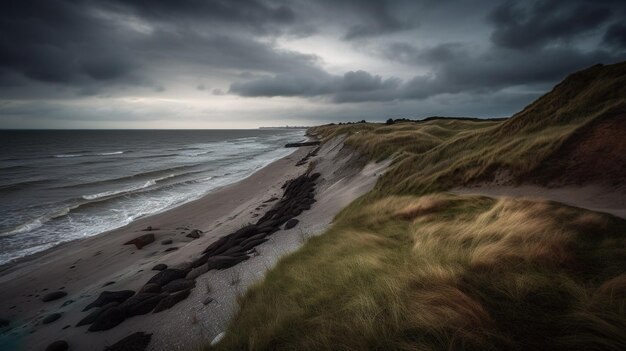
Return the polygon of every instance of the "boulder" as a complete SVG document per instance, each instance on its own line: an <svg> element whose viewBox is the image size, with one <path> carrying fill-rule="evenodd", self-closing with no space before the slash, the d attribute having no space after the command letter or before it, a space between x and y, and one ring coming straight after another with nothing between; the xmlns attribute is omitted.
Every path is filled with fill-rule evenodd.
<svg viewBox="0 0 626 351"><path fill-rule="evenodd" d="M162 299L157 305L154 309L153 313L157 313L172 307L179 302L187 298L190 294L190 289L186 290L174 293Z"/></svg>
<svg viewBox="0 0 626 351"><path fill-rule="evenodd" d="M161 243L163 245L167 245L172 244L173 241L170 239L164 239L166 240L162 240Z"/></svg>
<svg viewBox="0 0 626 351"><path fill-rule="evenodd" d="M186 235L186 237L194 239L196 239L200 238L200 234L202 234L202 231L198 230L199 229L195 229L191 231Z"/></svg>
<svg viewBox="0 0 626 351"><path fill-rule="evenodd" d="M159 293L142 293L134 296L130 298L119 306L125 313L127 318L137 315L142 315L150 312L159 302L159 301L166 296Z"/></svg>
<svg viewBox="0 0 626 351"><path fill-rule="evenodd" d="M69 349L69 346L67 342L63 340L59 340L53 342L46 347L45 351L64 351Z"/></svg>
<svg viewBox="0 0 626 351"><path fill-rule="evenodd" d="M145 350L150 342L152 334L147 334L144 332L136 332L120 340L114 344L109 346L105 347L104 351L141 351Z"/></svg>
<svg viewBox="0 0 626 351"><path fill-rule="evenodd" d="M170 282L174 280L179 279L185 278L188 272L186 271L174 269L165 269L154 276L146 283L148 284L153 283L158 285L163 286Z"/></svg>
<svg viewBox="0 0 626 351"><path fill-rule="evenodd" d="M60 313L54 313L45 317L42 321L43 324L48 324L53 322L61 318L62 314Z"/></svg>
<svg viewBox="0 0 626 351"><path fill-rule="evenodd" d="M163 285L163 290L170 293L189 289L194 288L196 285L195 281L190 279L178 279L173 281L172 281L164 286Z"/></svg>
<svg viewBox="0 0 626 351"><path fill-rule="evenodd" d="M206 263L194 268L190 271L186 277L186 279L195 279L204 274L207 272L208 272L208 266Z"/></svg>
<svg viewBox="0 0 626 351"><path fill-rule="evenodd" d="M102 312L95 320L88 329L90 331L99 331L108 330L118 325L124 321L126 317L125 312L118 306L107 309Z"/></svg>
<svg viewBox="0 0 626 351"><path fill-rule="evenodd" d="M76 324L76 327L92 324L96 319L99 315L108 309L116 306L120 304L117 302L112 302L110 303L98 308L81 320Z"/></svg>
<svg viewBox="0 0 626 351"><path fill-rule="evenodd" d="M121 291L105 291L101 293L97 299L83 309L84 312L94 307L99 307L103 306L112 302L116 302L121 303L129 298L134 295L134 291L130 290L125 290Z"/></svg>
<svg viewBox="0 0 626 351"><path fill-rule="evenodd" d="M285 231L286 230L290 229L296 226L299 222L299 220L295 219L289 219L291 220L287 221L284 227Z"/></svg>
<svg viewBox="0 0 626 351"><path fill-rule="evenodd" d="M159 264L155 265L152 269L153 270L159 271L163 271L163 270L167 269L167 265L163 264Z"/></svg>
<svg viewBox="0 0 626 351"><path fill-rule="evenodd" d="M165 250L163 251L166 252L170 252L178 250L178 247L172 247L168 248Z"/></svg>
<svg viewBox="0 0 626 351"><path fill-rule="evenodd" d="M140 290L139 293L160 293L162 290L160 285L152 283L144 285Z"/></svg>
<svg viewBox="0 0 626 351"><path fill-rule="evenodd" d="M154 234L146 234L138 237L123 244L126 245L135 245L137 249L141 249L145 246L155 241L155 237Z"/></svg>
<svg viewBox="0 0 626 351"><path fill-rule="evenodd" d="M57 300L67 295L67 292L63 291L57 291L46 294L45 296L43 296L42 300L43 302L47 302Z"/></svg>
<svg viewBox="0 0 626 351"><path fill-rule="evenodd" d="M240 262L241 262L250 258L246 255L242 255L238 256L213 256L208 259L207 263L209 270L214 269L225 269L233 266Z"/></svg>

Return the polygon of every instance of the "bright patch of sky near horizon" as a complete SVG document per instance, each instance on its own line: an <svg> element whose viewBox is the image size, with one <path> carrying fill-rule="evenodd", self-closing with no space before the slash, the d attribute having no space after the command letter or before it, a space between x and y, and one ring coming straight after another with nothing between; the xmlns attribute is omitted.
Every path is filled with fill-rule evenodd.
<svg viewBox="0 0 626 351"><path fill-rule="evenodd" d="M268 0L209 1L187 0L178 2L130 0L47 2L26 0L9 2L0 18L0 128L251 128L274 125L306 125L365 119L380 122L390 117L418 118L433 115L489 117L511 116L568 74L597 63L614 63L626 59L626 26L620 21L626 13L623 1L579 1L545 0L523 2L489 1L296 1Z"/></svg>

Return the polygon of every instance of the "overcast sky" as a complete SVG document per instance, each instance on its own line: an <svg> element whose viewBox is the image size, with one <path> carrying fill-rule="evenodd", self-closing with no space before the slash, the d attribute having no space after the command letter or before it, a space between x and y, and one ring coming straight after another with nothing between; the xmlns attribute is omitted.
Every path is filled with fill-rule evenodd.
<svg viewBox="0 0 626 351"><path fill-rule="evenodd" d="M0 128L248 128L277 125L312 125L338 121L360 120L381 121L391 117L419 118L433 115L489 117L511 116L571 72L599 63L611 63L626 60L626 1L468 1L250 0L100 0L4 0L0 14Z"/></svg>

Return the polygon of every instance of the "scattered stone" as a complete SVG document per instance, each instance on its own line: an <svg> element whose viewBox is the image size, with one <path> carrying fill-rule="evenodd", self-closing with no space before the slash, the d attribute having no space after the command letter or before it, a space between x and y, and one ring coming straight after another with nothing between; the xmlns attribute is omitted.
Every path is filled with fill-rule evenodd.
<svg viewBox="0 0 626 351"><path fill-rule="evenodd" d="M120 340L111 346L105 347L104 351L141 351L145 350L150 342L152 334L147 334L144 332L136 332Z"/></svg>
<svg viewBox="0 0 626 351"><path fill-rule="evenodd" d="M194 229L185 236L193 239L197 239L200 238L200 234L202 234L202 231L198 230L199 229Z"/></svg>
<svg viewBox="0 0 626 351"><path fill-rule="evenodd" d="M174 269L166 269L153 276L146 284L152 283L163 286L172 281L177 279L181 279L188 275L186 271Z"/></svg>
<svg viewBox="0 0 626 351"><path fill-rule="evenodd" d="M162 290L160 285L151 283L143 286L139 292L140 293L160 293Z"/></svg>
<svg viewBox="0 0 626 351"><path fill-rule="evenodd" d="M114 307L118 306L120 304L117 302L112 302L110 303L98 308L92 312L76 324L76 327L92 324L100 314L101 314L108 309Z"/></svg>
<svg viewBox="0 0 626 351"><path fill-rule="evenodd" d="M104 287L109 286L115 283L114 281L108 281L110 282L106 282L103 286Z"/></svg>
<svg viewBox="0 0 626 351"><path fill-rule="evenodd" d="M299 220L297 219L289 219L291 220L287 221L284 227L285 231L286 230L290 229L296 226L299 222Z"/></svg>
<svg viewBox="0 0 626 351"><path fill-rule="evenodd" d="M71 325L66 325L61 329L63 330L67 329L71 327Z"/></svg>
<svg viewBox="0 0 626 351"><path fill-rule="evenodd" d="M155 241L155 237L154 234L145 234L127 242L123 244L126 245L135 245L137 249L141 249L145 246Z"/></svg>
<svg viewBox="0 0 626 351"><path fill-rule="evenodd" d="M177 292L166 297L161 300L154 309L153 313L157 313L170 308L179 302L187 298L190 294L190 289L178 292Z"/></svg>
<svg viewBox="0 0 626 351"><path fill-rule="evenodd" d="M48 324L53 322L61 318L62 314L60 313L54 313L45 317L42 321L43 324Z"/></svg>
<svg viewBox="0 0 626 351"><path fill-rule="evenodd" d="M47 302L57 300L63 297L67 296L67 292L63 291L57 291L55 292L49 293L45 295L42 299L43 302Z"/></svg>
<svg viewBox="0 0 626 351"><path fill-rule="evenodd" d="M163 287L163 290L171 293L189 289L190 289L196 286L195 280L187 279L179 279L172 281Z"/></svg>
<svg viewBox="0 0 626 351"><path fill-rule="evenodd" d="M151 226L149 226L142 230L143 231L152 231L159 230L159 228L154 228Z"/></svg>
<svg viewBox="0 0 626 351"><path fill-rule="evenodd" d="M67 342L63 340L59 340L54 342L53 342L46 347L45 351L64 351L69 349L69 346Z"/></svg>
<svg viewBox="0 0 626 351"><path fill-rule="evenodd" d="M120 305L120 308L124 310L126 317L130 317L138 315L142 315L148 313L154 309L155 306L166 296L158 293L142 293L134 296L129 299Z"/></svg>
<svg viewBox="0 0 626 351"><path fill-rule="evenodd" d="M162 240L161 243L163 245L167 245L172 244L173 241L170 239L164 239L166 240Z"/></svg>
<svg viewBox="0 0 626 351"><path fill-rule="evenodd" d="M207 263L209 270L214 269L225 269L233 266L240 262L248 259L249 257L245 254L241 256L213 256L208 259Z"/></svg>
<svg viewBox="0 0 626 351"><path fill-rule="evenodd" d="M167 265L165 264L159 264L155 265L152 269L153 270L159 271L163 271L163 270L167 269Z"/></svg>
<svg viewBox="0 0 626 351"><path fill-rule="evenodd" d="M94 307L100 307L112 302L116 302L121 303L129 298L134 295L134 291L130 290L125 290L121 291L106 291L102 292L96 300L84 308L83 311L86 311Z"/></svg>
<svg viewBox="0 0 626 351"><path fill-rule="evenodd" d="M70 299L66 301L62 304L62 307L64 307L68 305L73 303L75 301Z"/></svg>
<svg viewBox="0 0 626 351"><path fill-rule="evenodd" d="M88 329L90 331L99 331L108 330L120 324L126 318L125 314L123 310L119 306L115 307L109 308L99 314L95 320Z"/></svg>
<svg viewBox="0 0 626 351"><path fill-rule="evenodd" d="M71 268L69 269L73 269L77 266L73 265L69 267Z"/></svg>
<svg viewBox="0 0 626 351"><path fill-rule="evenodd" d="M172 247L168 248L165 250L163 251L166 252L170 252L178 250L178 247Z"/></svg>

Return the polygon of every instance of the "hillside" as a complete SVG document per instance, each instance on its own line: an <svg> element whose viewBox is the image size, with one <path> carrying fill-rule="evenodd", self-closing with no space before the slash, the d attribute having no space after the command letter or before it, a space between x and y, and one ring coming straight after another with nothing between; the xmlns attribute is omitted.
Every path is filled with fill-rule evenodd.
<svg viewBox="0 0 626 351"><path fill-rule="evenodd" d="M362 157L353 159L361 164L392 158L393 162L372 191L343 209L328 232L309 240L301 250L281 260L260 284L253 287L240 300L241 308L216 350L376 349L409 350L621 350L626 348L626 220L550 201L453 195L444 191L457 187L480 184L546 184L551 185L599 183L605 186L623 187L626 152L626 63L607 66L597 66L572 74L552 90L506 121L485 121L433 119L421 122L402 121L391 125L365 123L321 126L308 130L326 143L344 138L344 148L357 151Z"/></svg>

